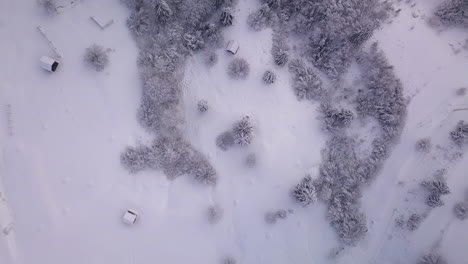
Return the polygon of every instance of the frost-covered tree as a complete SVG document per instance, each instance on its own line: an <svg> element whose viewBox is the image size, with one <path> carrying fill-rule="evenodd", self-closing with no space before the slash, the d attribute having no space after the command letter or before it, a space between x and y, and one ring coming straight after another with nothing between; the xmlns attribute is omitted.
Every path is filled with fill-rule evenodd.
<svg viewBox="0 0 468 264"><path fill-rule="evenodd" d="M259 10L253 12L248 16L247 21L248 25L254 30L259 31L263 29L268 26L272 26L276 20L277 18L274 13L268 5L269 4L263 4L259 9Z"/></svg>
<svg viewBox="0 0 468 264"><path fill-rule="evenodd" d="M331 221L331 225L334 227L338 234L340 241L347 245L354 245L367 233L366 220L364 215L355 208L345 208L329 206L328 211L328 217ZM351 207L353 205L348 205Z"/></svg>
<svg viewBox="0 0 468 264"><path fill-rule="evenodd" d="M282 1L283 0L261 0L261 2L267 5L268 5L269 8L274 9L279 8Z"/></svg>
<svg viewBox="0 0 468 264"><path fill-rule="evenodd" d="M309 175L302 179L302 180L299 184L295 186L292 192L292 195L295 200L300 203L304 206L306 206L316 201L317 199L317 191L311 177Z"/></svg>
<svg viewBox="0 0 468 264"><path fill-rule="evenodd" d="M44 12L48 15L53 15L57 14L57 11L58 5L56 0L38 0L38 2L39 6L43 8Z"/></svg>
<svg viewBox="0 0 468 264"><path fill-rule="evenodd" d="M458 219L463 220L468 219L468 202L466 201L462 201L464 202L459 202L456 204L455 205L453 211L455 215Z"/></svg>
<svg viewBox="0 0 468 264"><path fill-rule="evenodd" d="M122 3L126 6L132 11L140 10L143 6L144 4L144 0L121 0Z"/></svg>
<svg viewBox="0 0 468 264"><path fill-rule="evenodd" d="M224 39L222 35L221 28L217 24L211 23L206 23L199 28L198 31L206 45L211 47L218 48L222 46L224 41L223 42Z"/></svg>
<svg viewBox="0 0 468 264"><path fill-rule="evenodd" d="M344 109L339 110L334 108L328 103L324 103L320 105L319 110L321 117L323 126L327 131L332 132L336 132L340 130L349 126L354 118L354 114L350 110Z"/></svg>
<svg viewBox="0 0 468 264"><path fill-rule="evenodd" d="M228 131L221 133L216 139L216 146L225 151L227 150L234 145L235 141L234 137L234 133L230 131Z"/></svg>
<svg viewBox="0 0 468 264"><path fill-rule="evenodd" d="M320 99L326 96L327 92L325 88L324 88L320 79L315 72L311 67L307 67L304 62L298 59L294 59L289 65L289 71L294 73L293 86L294 91L298 100L313 100Z"/></svg>
<svg viewBox="0 0 468 264"><path fill-rule="evenodd" d="M437 253L431 253L424 255L419 259L418 264L447 264L446 260L439 254Z"/></svg>
<svg viewBox="0 0 468 264"><path fill-rule="evenodd" d="M275 33L273 39L272 49L271 51L275 64L279 66L285 66L289 59L289 47L286 41L286 36L284 36L280 33Z"/></svg>
<svg viewBox="0 0 468 264"><path fill-rule="evenodd" d="M227 256L222 260L222 264L235 264L237 263L235 258L231 256Z"/></svg>
<svg viewBox="0 0 468 264"><path fill-rule="evenodd" d="M155 11L155 15L157 20L161 25L165 25L173 14L173 11L165 0L152 0L150 5Z"/></svg>
<svg viewBox="0 0 468 264"><path fill-rule="evenodd" d="M241 58L235 58L229 63L228 68L228 74L233 78L239 79L243 79L247 77L250 71L250 67L248 63L245 59Z"/></svg>
<svg viewBox="0 0 468 264"><path fill-rule="evenodd" d="M420 225L421 224L423 219L421 215L412 213L414 214L411 214L406 223L407 228L411 231L417 230Z"/></svg>
<svg viewBox="0 0 468 264"><path fill-rule="evenodd" d="M105 69L109 63L109 59L107 53L103 47L95 44L94 44L87 48L85 52L84 61L91 66L97 71L101 71Z"/></svg>
<svg viewBox="0 0 468 264"><path fill-rule="evenodd" d="M197 107L198 111L202 113L206 112L209 108L208 106L208 102L205 100L200 100L197 105Z"/></svg>
<svg viewBox="0 0 468 264"><path fill-rule="evenodd" d="M423 138L419 140L418 140L415 145L416 150L419 152L425 153L429 153L431 151L432 147L432 143L430 138Z"/></svg>
<svg viewBox="0 0 468 264"><path fill-rule="evenodd" d="M431 193L439 195L445 195L450 193L450 190L446 182L445 178L444 178L440 176L437 176L432 179L424 180L421 184L424 188L431 192Z"/></svg>
<svg viewBox="0 0 468 264"><path fill-rule="evenodd" d="M376 161L382 161L386 159L388 157L389 153L388 147L388 143L381 139L374 139L372 143L372 149L371 158Z"/></svg>
<svg viewBox="0 0 468 264"><path fill-rule="evenodd" d="M203 49L205 46L205 44L203 40L200 35L200 34L195 33L191 34L192 33L187 33L183 35L183 44L188 50L193 51L197 51Z"/></svg>
<svg viewBox="0 0 468 264"><path fill-rule="evenodd" d="M132 173L136 173L142 170L150 168L159 168L159 161L156 157L151 148L144 146L138 146L136 147L127 147L121 155L120 159L122 165Z"/></svg>
<svg viewBox="0 0 468 264"><path fill-rule="evenodd" d="M204 61L205 59L205 64L210 67L215 65L218 61L218 55L216 53L211 51L212 52L206 52L205 54Z"/></svg>
<svg viewBox="0 0 468 264"><path fill-rule="evenodd" d="M257 162L257 158L255 153L252 153L248 154L245 160L245 163L248 168L254 168L256 166Z"/></svg>
<svg viewBox="0 0 468 264"><path fill-rule="evenodd" d="M224 7L221 12L220 16L219 21L221 25L227 27L227 26L231 26L233 23L234 17L232 13L233 13L231 8L229 7Z"/></svg>
<svg viewBox="0 0 468 264"><path fill-rule="evenodd" d="M440 4L437 8L434 13L435 17L444 25L451 26L457 26L464 27L468 26L468 4L466 0L447 0Z"/></svg>
<svg viewBox="0 0 468 264"><path fill-rule="evenodd" d="M133 12L132 12L130 16L127 20L127 25L131 32L136 36L140 36L150 31L150 17L145 10L137 10Z"/></svg>
<svg viewBox="0 0 468 264"><path fill-rule="evenodd" d="M201 183L208 185L216 185L218 179L217 174L215 170L208 162L204 162L199 165L199 166L195 168L195 179Z"/></svg>
<svg viewBox="0 0 468 264"><path fill-rule="evenodd" d="M453 142L460 146L464 145L464 144L468 143L468 123L466 123L466 122L462 120L458 122L454 130L450 132L450 136Z"/></svg>
<svg viewBox="0 0 468 264"><path fill-rule="evenodd" d="M276 80L276 74L272 71L269 70L265 71L265 72L262 78L262 79L265 84L273 84Z"/></svg>
<svg viewBox="0 0 468 264"><path fill-rule="evenodd" d="M218 205L213 205L208 208L207 213L208 221L212 224L216 224L222 220L224 214L224 210Z"/></svg>
<svg viewBox="0 0 468 264"><path fill-rule="evenodd" d="M250 144L253 138L253 134L254 130L251 120L252 119L248 116L244 116L243 118L234 125L233 130L234 139L235 143L241 146L246 146Z"/></svg>
<svg viewBox="0 0 468 264"><path fill-rule="evenodd" d="M426 204L429 205L431 207L436 208L434 207L439 207L444 205L444 203L441 199L441 195L440 194L432 193L427 197Z"/></svg>

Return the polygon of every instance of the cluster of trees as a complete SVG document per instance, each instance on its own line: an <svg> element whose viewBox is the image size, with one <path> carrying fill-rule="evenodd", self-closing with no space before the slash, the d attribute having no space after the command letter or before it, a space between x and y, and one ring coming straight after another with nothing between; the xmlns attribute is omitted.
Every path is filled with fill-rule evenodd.
<svg viewBox="0 0 468 264"><path fill-rule="evenodd" d="M424 215L414 213L410 215L406 221L403 217L403 216L400 217L395 220L395 223L398 227L406 229L410 231L414 231L418 229L424 218Z"/></svg>
<svg viewBox="0 0 468 264"><path fill-rule="evenodd" d="M248 116L244 116L241 120L237 121L233 126L231 130L226 131L222 133L216 137L216 146L225 151L236 144L240 146L247 146L252 142L254 129L251 118ZM255 155L249 155L248 159L246 160L246 164L250 166L251 165L255 166L256 160Z"/></svg>
<svg viewBox="0 0 468 264"><path fill-rule="evenodd" d="M270 27L273 26L278 19L277 15L267 3L264 3L259 9L255 11L248 15L247 22L251 29L258 31L270 26Z"/></svg>
<svg viewBox="0 0 468 264"><path fill-rule="evenodd" d="M354 115L352 111L347 109L337 109L333 107L330 103L322 103L319 108L319 111L321 115L322 124L326 131L333 133L337 132L345 128L349 127L354 118Z"/></svg>
<svg viewBox="0 0 468 264"><path fill-rule="evenodd" d="M141 104L138 113L138 119L141 125L157 137L151 145L147 147L140 146L127 148L121 155L121 163L132 172L137 172L143 169L162 169L169 178L173 178L185 174L193 175L199 182L210 185L215 185L217 181L216 171L206 158L184 139L183 127L185 119L181 107L183 70L181 66L187 57L202 50L219 46L223 42L221 28L232 23L233 15L231 9L235 1L222 0L121 0L131 9L131 14L127 21L127 25L135 39L140 50L138 61L143 90ZM216 53L208 52L208 64L214 64L217 60ZM198 110L204 112L209 108L206 102L202 101L198 105Z"/></svg>
<svg viewBox="0 0 468 264"><path fill-rule="evenodd" d="M96 44L93 44L85 50L84 61L89 65L93 67L96 71L101 71L105 69L109 63L109 60L108 55L104 48L103 47Z"/></svg>
<svg viewBox="0 0 468 264"><path fill-rule="evenodd" d="M447 0L439 5L436 9L434 13L435 18L443 25L448 26L468 27L468 4L466 0Z"/></svg>
<svg viewBox="0 0 468 264"><path fill-rule="evenodd" d="M406 120L407 111L406 109L407 105L403 93L403 87L400 81L395 75L392 67L388 62L383 52L379 50L375 42L368 52L362 52L358 59L358 62L362 70L362 77L366 88L360 91L356 99L358 114L363 117L369 116L375 118L378 122L383 133L383 139L387 142L394 142L399 136Z"/></svg>
<svg viewBox="0 0 468 264"><path fill-rule="evenodd" d="M445 170L440 170L435 173L431 179L427 179L421 182L422 187L429 192L428 196L426 200L426 204L433 208L443 206L444 202L441 200L441 196L449 194L450 190L446 182L445 175Z"/></svg>

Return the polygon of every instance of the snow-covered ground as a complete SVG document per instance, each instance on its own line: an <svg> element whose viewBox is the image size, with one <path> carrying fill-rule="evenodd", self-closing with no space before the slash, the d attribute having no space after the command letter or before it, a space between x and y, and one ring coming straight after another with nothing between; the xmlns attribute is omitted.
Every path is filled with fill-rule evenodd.
<svg viewBox="0 0 468 264"><path fill-rule="evenodd" d="M325 206L319 203L305 209L292 202L289 196L290 188L308 173L315 174L321 159L320 152L326 138L319 128L315 105L308 102L298 102L292 91L288 69L275 67L271 57L271 29L252 33L245 23L247 15L259 5L256 1L238 0L235 25L223 31L226 38L239 40L241 48L236 56L249 59L250 73L246 80L229 80L225 69L233 56L218 49L219 62L211 68L206 68L201 54L190 58L187 63L184 84L184 108L186 113L188 138L195 147L207 156L218 171L220 182L214 189L199 185L191 177L180 177L170 183L161 172L149 171L131 175L120 166L119 155L126 146L151 139L137 123L136 114L140 100L140 87L136 63L138 50L125 24L129 11L115 0L84 1L72 6L66 5L58 16L46 17L38 11L35 0L13 1L0 0L0 54L3 62L0 67L0 256L1 264L64 263L218 263L224 256L232 255L241 263L326 263L331 249L337 245L334 232L325 220ZM407 123L401 138L376 181L364 191L363 206L370 222L369 235L356 247L347 249L337 263L410 263L443 237L440 248L450 263L464 263L468 258L468 223L453 219L452 208L468 187L468 155L457 161L446 158L454 149L441 149L449 146L448 133L460 119L467 119L468 111L452 111L456 108L468 107L468 97L455 96L455 89L468 85L468 60L465 53L454 54L449 44L463 41L466 32L454 30L438 33L427 26L425 20L437 1L419 1L414 8L404 4L400 15L374 35L401 79L410 102ZM453 192L444 198L445 206L431 211L418 230L401 234L394 227L394 218L408 210L417 210L420 201L408 194L421 179L442 167L448 169L448 184ZM214 139L244 115L252 116L256 129L253 144L246 149L235 149L225 152L216 147ZM84 49L95 42L110 49L110 66L97 74L83 63ZM58 71L51 75L39 68L39 57L55 55L36 29L41 25L63 55ZM214 227L206 221L205 211L214 203L224 208L224 220ZM436 146L431 154L425 155L414 152L414 142L423 137L430 137ZM265 224L264 213L279 209L292 210L288 217L272 225ZM134 227L125 226L119 218L127 207L137 210L141 217ZM260 80L268 68L278 73L278 82L268 87ZM114 24L105 30L98 28L88 16L114 19ZM243 165L248 153L257 153L258 165L253 171ZM200 98L208 101L211 109L203 115L195 110Z"/></svg>

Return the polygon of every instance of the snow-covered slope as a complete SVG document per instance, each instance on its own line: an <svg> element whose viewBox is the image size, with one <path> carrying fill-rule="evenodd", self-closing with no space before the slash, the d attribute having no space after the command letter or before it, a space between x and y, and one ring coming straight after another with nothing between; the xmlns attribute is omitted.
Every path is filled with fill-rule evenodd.
<svg viewBox="0 0 468 264"><path fill-rule="evenodd" d="M245 23L247 15L259 6L256 1L240 0L235 10L236 18L234 25L223 32L225 38L239 40L241 48L236 56L246 58L250 64L250 73L246 80L230 80L226 72L227 65L234 57L218 49L219 62L211 68L204 65L202 53L191 58L187 62L184 84L184 106L187 122L186 132L191 143L209 158L219 174L219 184L213 189L198 184L189 177L180 177L170 183L160 171L149 171L131 175L120 166L119 157L124 147L152 139L137 123L136 114L140 99L140 85L136 68L137 48L125 25L128 10L115 0L81 1L74 5L65 5L59 16L47 17L40 13L34 0L20 1L0 1L0 49L3 63L0 69L0 263L71 263L219 263L224 256L231 255L240 263L326 263L331 249L337 245L334 232L325 220L325 206L318 204L304 208L292 202L289 196L290 188L308 173L316 173L325 139L316 120L316 105L298 101L292 92L288 70L275 66L270 55L272 31L251 32ZM364 193L363 206L370 222L369 235L358 246L347 250L335 263L410 263L442 237L441 248L450 263L463 263L468 257L465 247L468 235L468 223L454 220L451 206L462 198L462 193L468 186L468 157L457 160L446 158L456 150L449 148L448 134L458 120L467 118L467 111L452 112L454 108L468 107L468 97L455 97L455 89L468 85L467 73L468 61L465 54L454 55L449 44L463 40L463 32L454 30L439 34L427 26L423 18L428 16L436 1L420 2L413 8L403 4L401 14L374 36L395 68L410 99L407 124L401 138L376 181ZM446 206L432 210L416 233L402 233L394 228L394 218L407 210L418 210L424 205L409 193L423 177L442 167L448 168L448 181L452 194L444 198ZM226 153L215 146L215 138L244 115L252 116L255 126L255 140L247 149L235 148ZM110 66L98 74L83 63L84 49L95 42L110 49ZM58 71L51 75L39 68L39 57L55 55L37 29L41 25L63 55ZM428 155L414 153L414 142L423 137L431 137L434 144L441 145ZM215 203L224 208L224 219L214 227L206 221L206 209ZM134 227L124 226L119 218L126 208L137 209L141 217ZM286 218L270 226L264 222L265 213L280 209L291 210ZM278 74L278 81L269 87L261 82L262 74L270 68ZM91 15L116 21L108 28L102 31L89 19ZM243 164L248 153L256 153L259 165L254 169L247 169ZM204 115L195 110L200 98L208 101L210 108Z"/></svg>

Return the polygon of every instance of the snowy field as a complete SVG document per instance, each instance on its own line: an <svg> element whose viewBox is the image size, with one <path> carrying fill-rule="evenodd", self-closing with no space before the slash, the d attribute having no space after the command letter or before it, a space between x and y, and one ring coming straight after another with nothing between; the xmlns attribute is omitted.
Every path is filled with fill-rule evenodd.
<svg viewBox="0 0 468 264"><path fill-rule="evenodd" d="M191 263L220 263L225 256L232 256L240 263L380 263L416 263L416 259L436 246L449 263L468 264L468 221L457 220L452 213L454 204L460 201L468 187L468 154L455 159L448 135L459 120L468 120L468 110L452 111L468 107L468 95L456 96L456 89L468 86L468 49L455 54L453 48L467 39L467 30L452 29L440 33L428 26L426 20L437 4L436 0L397 4L402 11L373 35L371 41L377 41L403 84L405 96L409 98L407 121L399 141L374 182L363 190L362 207L367 216L368 234L358 245L344 249L339 257L329 260L330 252L340 244L325 217L326 206L319 202L305 208L290 198L291 189L307 174L317 174L326 137L317 118L317 103L298 101L291 88L291 76L287 69L276 66L271 56L272 30L251 31L246 24L247 16L260 5L255 0L240 0L234 8L235 24L222 31L225 39L238 39L241 48L235 56L248 59L251 71L245 80L231 80L225 70L233 57L222 48L217 50L218 63L209 69L201 53L187 59L183 84L183 107L186 121L185 130L188 141L210 161L220 175L216 187L200 185L191 177L182 176L169 181L162 171L148 170L131 175L120 163L120 156L125 147L151 141L153 137L141 127L136 118L141 96L141 85L137 67L138 47L125 23L130 11L117 0L79 1L73 4L65 0L58 16L48 17L39 11L35 0L0 0L0 54L3 62L0 71L0 264L66 263L70 264ZM410 232L396 228L394 223L397 216L425 210L423 198L412 194L426 176L441 168L447 169L447 181L451 194L444 197L445 206L432 209L417 230ZM253 116L255 139L248 147L222 151L215 144L216 137L245 115ZM110 64L103 72L95 72L83 62L84 50L94 42L108 49ZM40 56L57 57L38 30L41 25L63 56L57 72L50 74L39 67ZM207 207L217 204L225 210L222 221L213 227L206 219ZM141 215L135 227L124 225L120 218L127 208L135 209ZM429 136L434 146L430 154L415 153L415 141ZM272 224L265 223L265 213L285 209L288 216ZM262 81L262 74L272 68L277 74L277 81L267 87ZM115 20L112 25L102 31L89 16ZM243 165L249 152L257 155L257 166L251 170ZM197 102L202 99L209 101L210 110L202 115L197 110Z"/></svg>

